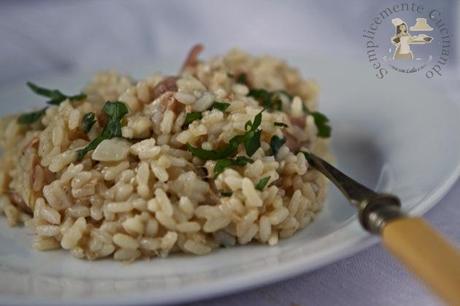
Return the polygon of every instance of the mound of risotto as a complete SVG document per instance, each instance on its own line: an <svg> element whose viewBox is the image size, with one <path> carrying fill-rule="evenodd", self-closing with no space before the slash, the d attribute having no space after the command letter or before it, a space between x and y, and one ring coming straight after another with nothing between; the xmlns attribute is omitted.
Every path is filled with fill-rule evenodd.
<svg viewBox="0 0 460 306"><path fill-rule="evenodd" d="M0 184L0 208L11 227L23 223L35 233L33 247L39 250L65 249L78 258L93 260L108 257L123 261L132 261L139 258L161 256L179 252L202 255L222 246L227 247L255 242L274 245L308 225L321 208L325 197L326 181L318 172L310 168L302 151L307 150L322 156L328 155L327 145L331 130L326 116L316 110L317 87L314 82L303 80L297 71L281 60L266 56L258 58L234 49L224 56L205 61L197 59L203 46L197 45L190 52L180 72L175 76L155 75L139 81L113 72L100 73L79 93L65 93L56 89L48 89L32 83L27 84L44 106L32 112L6 117L0 123L0 137L2 149Z"/></svg>

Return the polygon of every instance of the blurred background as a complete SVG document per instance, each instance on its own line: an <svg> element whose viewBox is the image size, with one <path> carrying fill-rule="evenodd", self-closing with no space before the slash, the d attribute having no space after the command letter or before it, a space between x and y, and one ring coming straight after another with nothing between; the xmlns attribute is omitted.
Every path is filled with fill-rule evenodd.
<svg viewBox="0 0 460 306"><path fill-rule="evenodd" d="M141 61L160 56L178 56L181 60L192 45L200 41L206 45L206 56L224 52L234 46L256 52L281 54L286 53L305 55L320 54L327 57L348 59L353 57L357 61L368 62L362 31L368 27L373 17L386 7L394 5L394 1L370 1L362 0L340 1L327 0L317 1L294 0L276 1L212 1L208 0L168 1L26 1L2 0L0 7L0 85L58 71L63 72L124 66L128 63ZM428 8L435 8L442 12L444 21L452 34L456 38L457 0L432 1L416 1ZM453 38L449 63L450 67L455 67L457 56L457 47Z"/></svg>

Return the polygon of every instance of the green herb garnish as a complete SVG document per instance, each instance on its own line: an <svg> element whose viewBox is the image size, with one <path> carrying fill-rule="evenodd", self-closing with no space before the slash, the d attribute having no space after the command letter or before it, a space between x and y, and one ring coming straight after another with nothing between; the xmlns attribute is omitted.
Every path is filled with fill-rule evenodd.
<svg viewBox="0 0 460 306"><path fill-rule="evenodd" d="M193 121L202 119L202 113L200 112L189 112L191 113L187 113L185 119L184 123L182 127L184 129L188 127L190 123L194 122Z"/></svg>
<svg viewBox="0 0 460 306"><path fill-rule="evenodd" d="M106 102L103 108L103 112L108 116L108 121L106 125L100 135L91 142L84 148L77 151L77 156L78 160L83 159L85 155L89 152L93 150L104 140L122 136L122 120L124 116L128 113L128 107L122 102L117 101L113 102Z"/></svg>
<svg viewBox="0 0 460 306"><path fill-rule="evenodd" d="M234 159L222 159L217 161L215 166L214 169L214 178L215 178L220 174L227 168L233 166L244 166L248 164L253 162L253 160L247 157L243 156L239 156Z"/></svg>
<svg viewBox="0 0 460 306"><path fill-rule="evenodd" d="M282 110L282 95L286 96L290 101L291 97L286 91L280 90L271 92L264 89L250 89L248 96L252 97L256 100L266 109L272 111L278 111Z"/></svg>
<svg viewBox="0 0 460 306"><path fill-rule="evenodd" d="M260 113L256 115L253 122L250 121L246 122L245 127L246 131L245 134L232 137L229 142L226 146L220 149L214 150L208 150L200 148L195 147L187 143L187 149L191 152L193 156L197 157L203 160L216 160L225 159L231 157L236 154L238 148L240 144L244 144L246 152L251 157L260 146L260 140L261 130L258 129L261 123L262 117L262 111Z"/></svg>
<svg viewBox="0 0 460 306"><path fill-rule="evenodd" d="M308 152L304 151L300 151L305 157L308 162L311 163L312 163L311 154Z"/></svg>
<svg viewBox="0 0 460 306"><path fill-rule="evenodd" d="M252 97L260 103L264 108L272 111L275 110L281 110L281 105L279 100L275 101L275 103L273 103L272 98L272 94L268 91L264 89L250 89L248 96Z"/></svg>
<svg viewBox="0 0 460 306"><path fill-rule="evenodd" d="M247 74L243 73L240 73L236 79L236 82L240 84L247 85L248 83L248 81Z"/></svg>
<svg viewBox="0 0 460 306"><path fill-rule="evenodd" d="M194 147L187 143L187 149L191 152L193 156L200 158L202 160L217 160L226 158L232 156L236 153L238 147L241 142L241 134L232 138L226 146L221 149L217 150L208 150L200 148Z"/></svg>
<svg viewBox="0 0 460 306"><path fill-rule="evenodd" d="M254 118L253 122L249 121L246 122L245 125L246 130L250 129L251 130L256 130L260 125L262 121L262 114L263 110L257 114Z"/></svg>
<svg viewBox="0 0 460 306"><path fill-rule="evenodd" d="M268 177L265 177L259 180L255 187L257 190L262 191L265 187L269 181L270 180L270 176L266 176Z"/></svg>
<svg viewBox="0 0 460 306"><path fill-rule="evenodd" d="M228 192L222 191L220 192L221 196L225 197L229 197L233 195L233 192Z"/></svg>
<svg viewBox="0 0 460 306"><path fill-rule="evenodd" d="M96 122L95 113L91 112L90 112L88 113L87 113L83 116L81 128L83 132L88 133Z"/></svg>
<svg viewBox="0 0 460 306"><path fill-rule="evenodd" d="M82 93L75 95L71 96L63 94L61 91L54 89L49 89L42 87L39 86L31 82L27 82L27 85L35 94L43 96L51 99L47 101L47 104L52 105L59 105L68 98L71 101L75 101L82 100L86 98L86 94Z"/></svg>
<svg viewBox="0 0 460 306"><path fill-rule="evenodd" d="M282 97L283 95L289 99L291 102L293 98L290 94L283 90L279 90L271 92L264 89L250 89L248 96L252 97L256 100L266 109L270 111L278 110L282 109ZM330 137L331 133L331 128L329 124L329 119L323 114L317 111L311 112L302 101L302 107L304 112L308 115L312 115L316 126L318 131L317 135L322 138L326 138Z"/></svg>
<svg viewBox="0 0 460 306"><path fill-rule="evenodd" d="M287 96L286 97L290 100L294 99L292 98L294 97L290 95L287 91L283 90L278 90L274 92L275 94Z"/></svg>
<svg viewBox="0 0 460 306"><path fill-rule="evenodd" d="M271 149L274 156L276 157L279 150L286 141L286 139L278 136L277 135L273 135L271 139L270 144Z"/></svg>
<svg viewBox="0 0 460 306"><path fill-rule="evenodd" d="M331 133L331 128L329 124L329 119L322 113L317 111L313 112L310 111L307 106L303 103L302 104L302 108L305 114L313 116L314 122L317 128L317 136L322 138L326 138L330 137Z"/></svg>
<svg viewBox="0 0 460 306"><path fill-rule="evenodd" d="M282 122L274 122L274 126L282 127L287 128L288 126L288 125Z"/></svg>
<svg viewBox="0 0 460 306"><path fill-rule="evenodd" d="M212 105L210 109L210 110L215 109L222 111L220 112L225 112L225 110L231 105L228 103L215 101Z"/></svg>
<svg viewBox="0 0 460 306"><path fill-rule="evenodd" d="M252 156L258 149L261 145L260 141L261 133L262 132L259 128L259 130L253 131L249 131L245 140L244 144L246 152L249 156Z"/></svg>
<svg viewBox="0 0 460 306"><path fill-rule="evenodd" d="M245 126L246 132L244 139L244 144L246 152L248 156L252 156L257 150L260 146L260 141L261 131L262 130L258 129L261 123L262 117L262 112L260 112L260 113L256 115L253 122L250 121L246 122Z"/></svg>
<svg viewBox="0 0 460 306"><path fill-rule="evenodd" d="M48 89L43 87L38 86L31 82L27 82L27 85L32 91L38 95L46 97L51 99L47 101L47 104L52 105L59 105L68 98L71 101L75 101L85 99L86 95L83 93L77 94L79 95L70 96L63 94L61 91L57 90ZM23 114L18 117L18 124L31 124L39 120L46 113L47 107L46 107L36 111L32 112Z"/></svg>
<svg viewBox="0 0 460 306"><path fill-rule="evenodd" d="M182 129L184 129L188 127L190 123L191 123L196 120L200 120L203 117L201 112L190 112L186 114L186 115ZM215 109L219 110L223 112L231 105L228 103L221 102L215 101L210 108L210 110Z"/></svg>
<svg viewBox="0 0 460 306"><path fill-rule="evenodd" d="M323 114L319 112L313 112L311 113L310 113L313 117L316 126L318 131L317 132L317 136L323 138L329 138L331 134L331 128L329 124L329 119Z"/></svg>
<svg viewBox="0 0 460 306"><path fill-rule="evenodd" d="M31 124L37 121L43 116L45 115L47 108L48 107L46 107L42 109L37 111L21 114L18 118L18 123L21 124L25 125L27 124Z"/></svg>

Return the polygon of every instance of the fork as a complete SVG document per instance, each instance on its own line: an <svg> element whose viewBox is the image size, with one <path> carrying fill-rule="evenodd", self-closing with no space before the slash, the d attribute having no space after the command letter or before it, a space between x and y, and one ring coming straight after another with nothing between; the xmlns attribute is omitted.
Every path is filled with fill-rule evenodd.
<svg viewBox="0 0 460 306"><path fill-rule="evenodd" d="M399 198L392 194L376 192L359 183L346 175L319 157L309 152L302 152L310 165L328 178L358 211L359 221L364 229L373 234L380 235L384 246L410 270L429 286L434 292L450 305L460 305L460 252L454 245L447 240L435 229L421 218L409 216L402 211Z"/></svg>

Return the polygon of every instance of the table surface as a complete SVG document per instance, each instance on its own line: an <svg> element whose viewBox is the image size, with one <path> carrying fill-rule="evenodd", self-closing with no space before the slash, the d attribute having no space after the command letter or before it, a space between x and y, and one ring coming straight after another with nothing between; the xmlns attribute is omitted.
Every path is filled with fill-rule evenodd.
<svg viewBox="0 0 460 306"><path fill-rule="evenodd" d="M221 52L235 45L251 50L263 50L267 52L280 45L285 45L287 49L303 50L310 53L320 53L333 56L338 44L341 48L341 57L354 56L363 59L363 50L356 46L360 38L359 33L370 17L391 1L368 2L364 0L343 1L288 1L283 6L280 1L226 1L200 1L128 1L95 2L91 1L1 1L0 6L0 87L11 82L24 81L45 74L56 72L71 72L78 69L111 67L129 59L166 55L169 50L187 50L194 42L201 41L210 46L210 54ZM239 305L307 306L323 305L440 305L439 301L432 295L384 250L381 246L377 245L349 258L295 278L260 288L210 300L195 302L188 305L222 306ZM458 203L460 199L460 184L458 181L451 190L425 217L448 237L460 245L460 211ZM443 91L447 89L452 99L460 101L458 73L455 66L451 66L451 77L441 78L438 85ZM436 1L439 8L449 8L454 1ZM251 20L246 24L231 20ZM343 18L352 21L344 23L339 19Z"/></svg>

